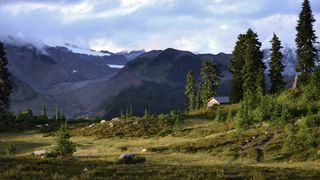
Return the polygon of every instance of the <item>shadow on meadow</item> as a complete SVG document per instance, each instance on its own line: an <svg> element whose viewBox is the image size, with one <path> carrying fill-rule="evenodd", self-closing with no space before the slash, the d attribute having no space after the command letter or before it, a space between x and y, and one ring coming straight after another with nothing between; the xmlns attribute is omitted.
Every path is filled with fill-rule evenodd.
<svg viewBox="0 0 320 180"><path fill-rule="evenodd" d="M16 150L13 154L14 155L21 155L27 153L29 153L35 150L39 150L40 149L51 145L50 143L36 142L30 142L20 141L16 141L0 140L0 155L4 156L5 155L6 155L7 148L9 144L13 145L14 146Z"/></svg>
<svg viewBox="0 0 320 180"><path fill-rule="evenodd" d="M315 179L320 176L320 172L311 170L306 171L298 169L291 169L269 168L242 166L233 165L221 166L200 166L178 165L158 165L146 163L145 164L127 165L119 165L115 162L74 159L69 160L57 159L44 159L22 158L0 158L0 177L3 179L112 179L116 178L145 179L158 179L162 178L171 179L201 179L224 178L267 179L272 179L276 178L285 179Z"/></svg>

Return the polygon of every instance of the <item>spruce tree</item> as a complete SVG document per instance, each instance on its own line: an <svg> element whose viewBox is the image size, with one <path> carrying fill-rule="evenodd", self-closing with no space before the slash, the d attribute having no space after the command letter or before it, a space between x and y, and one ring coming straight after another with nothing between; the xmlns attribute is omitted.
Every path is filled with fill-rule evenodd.
<svg viewBox="0 0 320 180"><path fill-rule="evenodd" d="M259 36L255 33L250 29L249 29L246 35L246 49L244 53L245 53L245 65L243 68L243 85L244 95L247 96L255 96L260 87L260 91L264 91L265 89L264 85L265 83L264 73L260 73L265 71L265 66L262 60L263 56L263 54L261 50L260 51L261 46L261 42L259 42L258 37Z"/></svg>
<svg viewBox="0 0 320 180"><path fill-rule="evenodd" d="M0 113L4 112L8 112L10 107L10 100L11 88L10 75L7 68L8 62L6 56L5 48L3 43L1 41L0 43Z"/></svg>
<svg viewBox="0 0 320 180"><path fill-rule="evenodd" d="M201 98L200 91L198 90L196 98L196 110L200 110L202 107L202 103Z"/></svg>
<svg viewBox="0 0 320 180"><path fill-rule="evenodd" d="M246 35L242 34L241 33L238 37L238 42L237 40L236 45L232 53L232 59L229 67L230 71L233 75L231 90L231 94L230 97L232 102L239 102L243 97L243 68L245 64L245 59L244 54L246 47Z"/></svg>
<svg viewBox="0 0 320 180"><path fill-rule="evenodd" d="M54 118L53 119L57 121L59 121L63 120L63 117L59 109L56 109L55 111Z"/></svg>
<svg viewBox="0 0 320 180"><path fill-rule="evenodd" d="M46 105L43 103L42 102L41 109L41 116L46 117L47 117L47 112Z"/></svg>
<svg viewBox="0 0 320 180"><path fill-rule="evenodd" d="M313 25L315 21L315 19L312 12L311 7L309 0L304 0L302 6L302 10L299 15L299 18L297 28L296 26L297 33L296 37L297 55L298 62L297 67L298 72L301 72L301 77L300 79L302 83L306 83L308 81L309 77L318 61L318 57L317 50L315 47L317 37L316 36L314 28L313 30Z"/></svg>
<svg viewBox="0 0 320 180"><path fill-rule="evenodd" d="M195 77L191 71L190 70L187 74L186 79L185 95L186 95L188 99L188 109L189 111L193 111L195 108L195 100L197 99L195 99L197 95L196 90L196 82Z"/></svg>
<svg viewBox="0 0 320 180"><path fill-rule="evenodd" d="M220 72L215 64L209 61L205 61L202 63L201 76L201 81L200 90L201 100L203 105L207 104L208 100L212 97L216 95L216 92L218 88L220 85L220 79L221 75Z"/></svg>
<svg viewBox="0 0 320 180"><path fill-rule="evenodd" d="M282 52L281 54L282 45L281 47L281 42L275 33L272 40L271 39L272 47L272 51L271 60L269 64L270 68L269 73L271 84L270 92L272 93L276 93L284 89L285 87L285 83L283 80L282 72L283 72L285 67L282 62L283 56Z"/></svg>
<svg viewBox="0 0 320 180"><path fill-rule="evenodd" d="M66 157L71 157L76 150L75 144L74 143L70 141L71 136L68 130L68 126L67 123L62 123L61 126L60 130L58 132L57 145L53 152L53 153L55 156Z"/></svg>

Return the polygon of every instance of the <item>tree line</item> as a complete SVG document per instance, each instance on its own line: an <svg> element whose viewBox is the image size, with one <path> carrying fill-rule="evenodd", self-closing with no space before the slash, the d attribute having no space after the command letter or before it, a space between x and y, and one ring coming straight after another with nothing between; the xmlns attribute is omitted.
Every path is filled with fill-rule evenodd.
<svg viewBox="0 0 320 180"><path fill-rule="evenodd" d="M261 50L261 42L259 42L258 35L253 30L249 29L246 34L240 34L233 51L233 55L230 66L230 70L233 75L231 95L231 100L234 102L239 102L248 96L253 97L266 92L264 72L266 68L262 60L263 58L263 54ZM296 70L301 74L299 78L299 83L303 85L308 83L311 75L316 69L319 61L318 56L318 52L315 46L317 42L316 39L317 39L313 25L315 21L311 8L310 2L308 0L304 0L302 6L302 10L299 15L298 24L296 28L297 32L296 36L297 56L297 65ZM272 46L271 51L271 60L269 64L270 68L268 73L271 83L270 93L278 93L285 89L285 83L283 79L282 72L284 71L283 56L281 52L282 47L280 40L275 33L271 41Z"/></svg>

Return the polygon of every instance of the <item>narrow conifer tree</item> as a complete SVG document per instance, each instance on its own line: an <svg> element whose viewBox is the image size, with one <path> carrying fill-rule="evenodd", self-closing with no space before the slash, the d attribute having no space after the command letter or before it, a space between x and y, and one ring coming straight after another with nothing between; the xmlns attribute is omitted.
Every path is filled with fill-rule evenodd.
<svg viewBox="0 0 320 180"><path fill-rule="evenodd" d="M281 54L282 45L281 47L281 42L275 33L272 40L271 39L272 47L272 51L271 60L269 64L270 68L269 73L271 84L270 92L272 93L276 93L284 89L285 87L285 83L283 79L282 72L283 72L285 67L282 62L283 56L282 52Z"/></svg>
<svg viewBox="0 0 320 180"><path fill-rule="evenodd" d="M197 94L196 91L196 81L194 76L192 72L190 70L187 74L186 79L185 95L186 95L188 99L188 109L189 111L193 111L195 108L195 102Z"/></svg>
<svg viewBox="0 0 320 180"><path fill-rule="evenodd" d="M3 43L1 41L0 43L0 113L3 112L8 112L10 108L10 100L11 88L10 75L7 68L8 62L6 56L5 48Z"/></svg>
<svg viewBox="0 0 320 180"><path fill-rule="evenodd" d="M238 35L238 40L232 53L232 59L229 67L230 71L233 75L231 90L231 96L230 94L231 101L236 103L241 101L243 97L243 68L245 64L245 52L244 54L246 47L246 35L242 34Z"/></svg>
<svg viewBox="0 0 320 180"><path fill-rule="evenodd" d="M198 90L196 98L196 110L200 110L202 107L202 103L201 98L200 91Z"/></svg>
<svg viewBox="0 0 320 180"><path fill-rule="evenodd" d="M243 84L244 96L255 96L257 92L258 88L260 88L260 91L265 91L265 87L264 86L265 82L264 73L260 73L265 71L265 66L262 60L263 56L263 54L261 50L260 51L261 46L261 42L259 42L258 37L259 36L255 33L250 29L249 29L246 35L246 49L244 53L245 53L245 65L243 69Z"/></svg>
<svg viewBox="0 0 320 180"><path fill-rule="evenodd" d="M62 157L71 157L76 150L76 147L74 143L70 141L71 136L69 132L67 123L62 123L61 126L60 130L58 132L57 144L56 147L53 152L54 155Z"/></svg>
<svg viewBox="0 0 320 180"><path fill-rule="evenodd" d="M202 104L205 105L211 97L215 96L217 90L220 85L220 79L221 75L220 72L215 64L209 61L204 61L202 64L201 75L201 79L200 92Z"/></svg>
<svg viewBox="0 0 320 180"><path fill-rule="evenodd" d="M41 116L47 117L47 111L46 106L43 102L41 108Z"/></svg>
<svg viewBox="0 0 320 180"><path fill-rule="evenodd" d="M312 12L311 7L309 0L304 0L302 6L302 10L299 15L299 18L297 28L296 26L297 33L296 37L297 55L298 62L297 67L298 72L301 72L301 76L300 81L305 84L308 80L310 75L314 69L316 64L317 62L318 64L318 55L317 50L315 47L317 37L316 36L315 31L313 27L315 20L314 16Z"/></svg>

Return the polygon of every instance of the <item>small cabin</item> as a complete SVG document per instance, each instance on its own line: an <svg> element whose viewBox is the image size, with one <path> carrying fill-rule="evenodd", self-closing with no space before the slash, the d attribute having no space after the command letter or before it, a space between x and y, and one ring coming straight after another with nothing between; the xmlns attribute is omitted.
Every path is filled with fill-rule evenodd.
<svg viewBox="0 0 320 180"><path fill-rule="evenodd" d="M216 105L230 104L230 98L228 97L214 97L210 98L207 104L207 107L214 107L212 106Z"/></svg>

